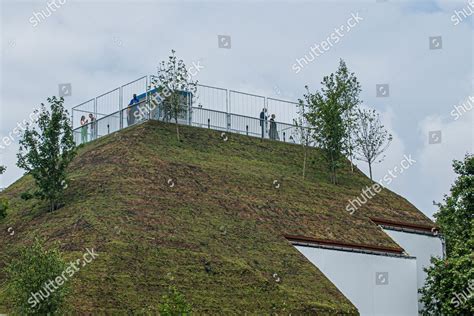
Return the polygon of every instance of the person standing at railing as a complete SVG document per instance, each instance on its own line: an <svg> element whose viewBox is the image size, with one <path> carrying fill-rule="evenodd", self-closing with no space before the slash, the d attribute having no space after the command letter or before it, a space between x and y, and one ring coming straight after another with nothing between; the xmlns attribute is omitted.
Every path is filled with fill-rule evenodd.
<svg viewBox="0 0 474 316"><path fill-rule="evenodd" d="M92 140L96 139L97 135L97 126L96 119L92 113L89 114L89 115L91 131L91 140Z"/></svg>
<svg viewBox="0 0 474 316"><path fill-rule="evenodd" d="M139 103L139 100L136 94L133 94L133 97L130 102L127 111L127 118L128 126L130 126L134 124L135 122L135 118L134 113L135 113L137 109L137 105L135 105Z"/></svg>
<svg viewBox="0 0 474 316"><path fill-rule="evenodd" d="M87 141L88 125L88 121L84 115L81 118L80 123L82 127L81 128L81 143L86 143Z"/></svg>
<svg viewBox="0 0 474 316"><path fill-rule="evenodd" d="M260 118L261 134L263 139L265 136L265 132L267 125L267 118L268 118L266 114L267 110L266 108L263 108L261 113L260 114Z"/></svg>
<svg viewBox="0 0 474 316"><path fill-rule="evenodd" d="M270 126L269 135L270 139L275 140L279 140L279 136L277 130L277 125L275 121L275 114L272 114L270 120Z"/></svg>

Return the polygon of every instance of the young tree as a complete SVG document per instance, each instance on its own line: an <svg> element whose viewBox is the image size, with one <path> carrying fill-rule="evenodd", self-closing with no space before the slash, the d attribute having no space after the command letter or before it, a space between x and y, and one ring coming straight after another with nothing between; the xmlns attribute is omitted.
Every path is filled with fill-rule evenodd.
<svg viewBox="0 0 474 316"><path fill-rule="evenodd" d="M6 293L10 303L13 314L18 315L61 315L65 308L64 301L69 289L67 282L57 287L50 284L53 281L65 271L66 265L57 249L46 250L42 242L36 239L33 245L22 248L19 254L10 264L6 266L5 271L7 276Z"/></svg>
<svg viewBox="0 0 474 316"><path fill-rule="evenodd" d="M302 174L303 180L305 179L306 169L307 160L308 148L310 142L311 132L309 125L306 119L306 108L307 106L301 98L297 106L298 110L298 118L294 120L294 124L297 128L297 135L300 141L301 146L302 144L304 158L303 159L303 167Z"/></svg>
<svg viewBox="0 0 474 316"><path fill-rule="evenodd" d="M426 284L420 291L422 295L421 301L424 305L422 315L474 315L474 301L472 297L474 290L474 155L466 155L464 162L456 161L452 164L458 177L451 189L451 196L445 196L444 200L435 216L440 232L445 239L446 255L445 259L437 258L431 258L432 265L425 270L428 274Z"/></svg>
<svg viewBox="0 0 474 316"><path fill-rule="evenodd" d="M379 115L374 109L358 109L357 112L355 127L352 131L353 142L354 146L353 150L355 154L355 158L368 163L369 167L370 178L372 179L372 164L375 162L379 162L383 161L384 157L377 161L376 160L388 147L392 140L392 135L387 132L387 131L381 123Z"/></svg>
<svg viewBox="0 0 474 316"><path fill-rule="evenodd" d="M174 119L176 125L177 139L180 140L180 135L179 131L178 118L187 111L189 111L189 97L195 94L197 87L197 81L193 81L189 73L183 60L178 60L173 49L172 50L167 62L163 61L159 65L157 76L152 78L151 86L157 89L163 100L161 103L162 111L166 120Z"/></svg>
<svg viewBox="0 0 474 316"><path fill-rule="evenodd" d="M31 126L28 124L20 140L20 150L17 155L18 159L17 165L25 170L32 175L38 188L35 195L48 202L50 211L57 209L62 201L63 192L66 186L66 170L76 153L72 129L67 110L64 109L63 102L63 98L52 97L47 99L50 105L51 112L47 110L44 104L41 104L41 108L36 126Z"/></svg>
<svg viewBox="0 0 474 316"><path fill-rule="evenodd" d="M312 94L306 85L307 92L304 96L309 111L305 115L307 120L313 128L312 137L323 151L326 160L331 174L331 180L335 185L337 182L337 171L345 154L350 155L351 144L350 143L350 134L355 118L355 109L360 103L359 95L361 90L360 85L354 73L350 73L344 61L341 60L337 72L323 78L321 91Z"/></svg>

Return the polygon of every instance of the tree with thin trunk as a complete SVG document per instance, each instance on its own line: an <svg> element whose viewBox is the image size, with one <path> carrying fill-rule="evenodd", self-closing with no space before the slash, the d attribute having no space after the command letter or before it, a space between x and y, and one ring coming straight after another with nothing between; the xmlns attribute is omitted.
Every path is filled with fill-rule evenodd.
<svg viewBox="0 0 474 316"><path fill-rule="evenodd" d="M354 73L349 72L345 62L341 60L337 72L323 78L321 91L310 93L308 87L306 86L307 93L303 96L308 106L308 111L304 114L312 129L311 137L318 145L322 150L331 175L331 183L337 184L337 170L341 167L342 161L346 155L351 155L350 131L355 119L355 110L360 103L359 95L361 90L358 80Z"/></svg>
<svg viewBox="0 0 474 316"><path fill-rule="evenodd" d="M174 50L172 50L167 62L163 61L159 64L157 76L152 78L151 87L156 88L162 102L160 102L160 107L166 121L174 120L176 127L177 138L180 142L180 136L178 119L186 116L187 111L190 111L191 106L190 102L197 89L197 81L193 81L189 73L183 60L177 58Z"/></svg>
<svg viewBox="0 0 474 316"><path fill-rule="evenodd" d="M374 163L383 161L385 156L378 160L377 160L380 156L389 146L392 140L392 135L388 133L384 126L382 124L378 113L373 109L358 109L356 119L355 128L352 130L355 158L368 163L371 181L373 179L372 172L372 166Z"/></svg>
<svg viewBox="0 0 474 316"><path fill-rule="evenodd" d="M297 106L298 110L298 117L293 120L296 127L296 133L299 139L300 144L302 145L303 151L303 164L302 173L303 181L305 178L308 152L308 148L310 140L311 135L310 134L311 132L307 121L305 116L306 112L306 108L307 106L301 98Z"/></svg>
<svg viewBox="0 0 474 316"><path fill-rule="evenodd" d="M34 178L37 188L35 195L48 202L50 211L57 209L61 204L64 191L67 187L66 182L66 170L76 153L76 147L73 138L73 134L68 112L63 105L64 99L53 97L47 99L50 106L50 112L42 103L37 122L33 125L28 124L19 141L20 146L17 165L28 173Z"/></svg>

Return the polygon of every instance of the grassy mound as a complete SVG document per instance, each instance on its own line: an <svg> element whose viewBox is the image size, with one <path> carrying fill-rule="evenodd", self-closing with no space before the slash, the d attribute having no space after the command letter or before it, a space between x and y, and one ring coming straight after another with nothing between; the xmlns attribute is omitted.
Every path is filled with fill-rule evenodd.
<svg viewBox="0 0 474 316"><path fill-rule="evenodd" d="M358 311L331 282L284 238L285 233L333 241L398 248L396 244L370 220L370 216L419 224L431 224L426 217L403 198L385 189L352 215L345 211L347 201L359 195L361 189L373 183L358 170L352 173L347 165L340 175L340 186L332 185L318 149L311 149L308 176L304 181L301 176L303 149L299 146L230 134L225 142L220 132L182 126L183 142L177 143L173 125L151 121L102 138L81 148L70 169L70 179L66 194L66 206L52 213L45 213L43 204L34 200L24 201L19 198L21 193L33 188L33 180L27 175L0 194L9 198L11 206L7 218L0 223L0 231L5 232L12 226L15 235L0 233L0 270L14 256L19 246L31 244L35 236L41 236L50 244L59 241L67 260L80 259L86 248L94 248L100 257L80 270L71 280L73 292L68 301L79 313L98 312L118 313L154 311L170 285L174 285L183 293L195 312L208 314L227 313L235 314L254 313L333 314L356 315ZM5 275L0 271L0 312L6 311L8 301L3 292Z"/></svg>

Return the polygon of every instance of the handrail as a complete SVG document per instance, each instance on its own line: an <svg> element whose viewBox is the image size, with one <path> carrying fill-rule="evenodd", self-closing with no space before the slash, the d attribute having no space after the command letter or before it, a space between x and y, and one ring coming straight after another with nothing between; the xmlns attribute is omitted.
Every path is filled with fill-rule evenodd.
<svg viewBox="0 0 474 316"><path fill-rule="evenodd" d="M95 100L95 98L93 98L89 100L79 104L73 107L72 106L72 110L73 110L78 107L90 102Z"/></svg>
<svg viewBox="0 0 474 316"><path fill-rule="evenodd" d="M90 122L86 124L73 129L73 131L79 130L80 129L86 126L88 126L92 124L96 124L100 121L118 114L120 115L120 112L127 110L127 109L147 102L148 101L144 100L138 103L134 104L122 109L107 115L95 120L94 122ZM79 109L78 111L80 111Z"/></svg>
<svg viewBox="0 0 474 316"><path fill-rule="evenodd" d="M298 105L298 102L291 101L273 98L260 95L229 89L207 85L201 84L200 83L196 86L219 90L226 93L226 99L227 97L226 103L231 101L230 100L231 93L244 95L261 99L265 100L264 101L264 107L268 107L268 102L265 102L269 100ZM122 85L87 101L79 104L73 107L72 106L72 110L80 111L77 108L92 101L96 101L99 97L100 98L117 90L121 91L120 90L129 85L135 83L148 77L147 75L141 77L126 84ZM149 77L157 77L154 75L149 75ZM149 92L147 86L145 93Z"/></svg>
<svg viewBox="0 0 474 316"><path fill-rule="evenodd" d="M143 76L137 79L127 83L121 86L122 88L128 85L132 84L141 80L147 77L147 75L146 75L144 76Z"/></svg>
<svg viewBox="0 0 474 316"><path fill-rule="evenodd" d="M263 96L249 93L233 90L229 90L229 92L232 92L245 95L250 96L261 98L265 98L264 99L267 97Z"/></svg>
<svg viewBox="0 0 474 316"><path fill-rule="evenodd" d="M265 121L270 122L270 120L269 119L263 120L258 117L254 117L238 114L231 112L226 112L217 110L213 110L201 107L194 107L193 105L192 109L202 110L219 113L244 118L260 121ZM288 126L285 130L293 127L300 128L299 126L286 123L278 121L275 121L275 123L280 125L284 125ZM304 127L307 128L309 127Z"/></svg>
<svg viewBox="0 0 474 316"><path fill-rule="evenodd" d="M277 132L283 134L282 141L295 140L295 136L301 127L293 123L298 113L294 113L294 108L299 103L245 92L206 85L199 83L197 93L179 119L181 124L199 126L243 134L266 138L270 137L267 127L263 128L260 134L258 123L264 121L271 123L271 119L262 120L259 115L260 110L259 105L266 108L285 109L290 109L289 115L281 116L286 122L280 121L274 121L277 125ZM93 139L104 135L104 128L106 128L105 134L117 131L143 120L154 119L162 119L163 108L159 107L151 112L150 88L148 84L136 86L140 81L147 81L155 75L147 75L125 84L80 104L72 108L72 115L73 129L76 132L82 128L92 126L91 133ZM132 92L146 94L146 98L135 105L127 105L123 101L125 90L128 96ZM96 120L81 126L77 126L82 113L94 113ZM123 111L132 106L142 109L145 113L139 117L132 117ZM114 101L110 102L106 98L102 103L102 97L113 94ZM204 118L204 115L214 115L218 116ZM115 118L107 123L103 123L111 117ZM143 108L143 104L149 104L148 108ZM88 142L87 138L82 138L83 142Z"/></svg>
<svg viewBox="0 0 474 316"><path fill-rule="evenodd" d="M143 100L138 103L128 106L127 107L102 117L93 122L89 122L88 124L77 127L72 130L75 131L85 126L87 126L93 123L97 123L99 121L113 116L132 107L139 105L140 105L147 102L147 100ZM225 112L221 111L208 109L204 108L196 107L193 106L192 109L207 111L217 113L229 115L258 121L262 121L263 120L257 117L252 117L238 114ZM282 131L287 130L291 128L301 128L300 126L277 121L275 121L276 124L286 126L286 128L282 129ZM303 128L310 129L312 129L308 127L303 127ZM271 120L264 120L268 122ZM77 110L80 111L82 110Z"/></svg>
<svg viewBox="0 0 474 316"><path fill-rule="evenodd" d="M197 86L205 87L215 89L226 91L227 91L227 89L218 87L212 86L201 84L197 84Z"/></svg>
<svg viewBox="0 0 474 316"><path fill-rule="evenodd" d="M271 138L267 129L265 133L260 133L260 127L255 128L255 124L249 125L249 122L261 122L260 118L219 111L197 107L192 107L187 110L183 111L184 117L181 116L178 120L178 124L210 129L261 138ZM123 114L130 108L149 104L149 100L144 100L134 104L88 123L72 130L75 137L80 133L81 139L77 138L76 144L86 143L114 132L120 131L126 127L150 120L161 120L161 116L158 118L150 115L156 108L150 109L150 107L143 109L147 115L145 115L140 119L127 124L127 126L123 126L122 121L126 116L128 121L128 116ZM273 139L279 141L299 145L295 140L291 133L286 134L290 137L285 137L285 132L292 128L300 130L300 126L275 121L278 131L283 134L283 138ZM209 116L206 121L202 116L199 116L198 112L204 113L216 113L222 115L226 117L211 121ZM236 124L232 124L232 118L242 119L244 124L237 120ZM119 121L107 121L112 117ZM86 134L81 134L85 132L82 128L86 128ZM158 111L163 110L158 107ZM105 121L108 125L103 125ZM196 112L196 115L190 114ZM308 129L307 126L302 128ZM90 128L91 133L88 134ZM109 130L112 126L112 131Z"/></svg>
<svg viewBox="0 0 474 316"><path fill-rule="evenodd" d="M286 100L279 99L268 97L267 96L267 100L271 100L281 102L289 103L297 105L299 105L299 102L288 101Z"/></svg>
<svg viewBox="0 0 474 316"><path fill-rule="evenodd" d="M115 91L120 90L121 87L117 87L117 88L111 90L96 97L96 99L100 98Z"/></svg>
<svg viewBox="0 0 474 316"><path fill-rule="evenodd" d="M88 113L92 113L93 111L77 110L76 108L75 111L79 112ZM98 115L103 115L103 117L110 115L111 114L108 114L96 112L95 114Z"/></svg>

